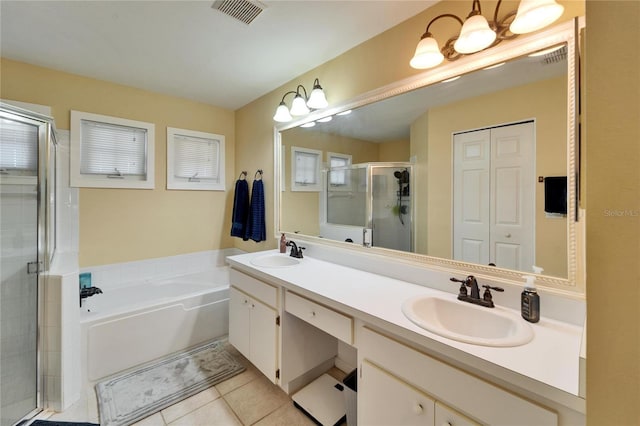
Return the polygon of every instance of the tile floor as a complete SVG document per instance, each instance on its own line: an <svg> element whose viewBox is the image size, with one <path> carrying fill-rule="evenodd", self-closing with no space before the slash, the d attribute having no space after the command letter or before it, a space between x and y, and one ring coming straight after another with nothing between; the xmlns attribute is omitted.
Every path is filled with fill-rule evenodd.
<svg viewBox="0 0 640 426"><path fill-rule="evenodd" d="M188 398L134 424L133 426L196 426L248 425L264 426L289 425L311 426L315 424L293 405L292 400L277 386L271 383L267 378L245 359L242 358L247 368L244 372ZM64 412L53 415L46 420L65 421L79 421L99 423L98 405L94 389L91 385L82 399ZM340 380L344 377L344 373L335 368L328 373Z"/></svg>

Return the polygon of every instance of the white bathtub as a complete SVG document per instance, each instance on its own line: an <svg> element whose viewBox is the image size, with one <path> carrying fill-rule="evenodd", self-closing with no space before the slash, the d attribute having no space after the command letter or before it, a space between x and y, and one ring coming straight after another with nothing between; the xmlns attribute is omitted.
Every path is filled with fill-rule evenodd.
<svg viewBox="0 0 640 426"><path fill-rule="evenodd" d="M228 334L228 322L229 278L228 267L219 267L205 272L156 281L145 281L122 287L105 289L103 293L89 298L81 314L81 323L86 364L86 379L91 382L211 339Z"/></svg>

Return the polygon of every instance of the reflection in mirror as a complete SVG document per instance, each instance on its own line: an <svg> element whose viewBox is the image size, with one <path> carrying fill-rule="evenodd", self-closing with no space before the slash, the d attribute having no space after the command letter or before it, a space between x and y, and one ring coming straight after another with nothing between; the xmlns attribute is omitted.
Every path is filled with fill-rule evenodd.
<svg viewBox="0 0 640 426"><path fill-rule="evenodd" d="M330 153L349 157L353 165L363 166L402 161L411 169L410 201L407 217L411 236L409 245L391 247L397 250L439 258L532 273L535 266L543 268L543 275L560 279L576 279L571 274L570 244L572 224L568 218L572 201L566 198L571 180L569 134L571 99L568 78L568 48L566 43L555 42L553 50L514 58L501 66L482 69L451 79L413 90L356 108L348 115L334 115L329 122L317 122L314 127L293 127L280 132L285 182L291 177L291 149L295 146L322 152L323 187L316 191L292 191L285 186L280 194L280 231L342 241L368 245L363 236L370 231L373 247L379 234L396 234L387 223L372 223L370 213L366 221L354 221L364 213L362 205L340 213L353 220L340 225L340 233L331 228L331 205L357 193L352 185L350 189L332 186L332 177L348 169L352 179L357 168L331 168ZM403 204L389 199L383 202L390 218L403 210Z"/></svg>

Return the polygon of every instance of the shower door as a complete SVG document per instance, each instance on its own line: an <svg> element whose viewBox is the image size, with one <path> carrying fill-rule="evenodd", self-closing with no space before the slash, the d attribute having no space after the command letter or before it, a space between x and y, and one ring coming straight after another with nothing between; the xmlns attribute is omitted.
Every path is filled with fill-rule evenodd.
<svg viewBox="0 0 640 426"><path fill-rule="evenodd" d="M51 129L49 123L7 110L3 107L0 111L0 239L1 246L0 324L0 426L10 426L37 413L41 407L39 387L38 324L39 315L38 302L38 278L43 260L42 255L45 239L43 226L38 224L44 222L45 204L40 198L46 191L42 188L47 159L46 143Z"/></svg>

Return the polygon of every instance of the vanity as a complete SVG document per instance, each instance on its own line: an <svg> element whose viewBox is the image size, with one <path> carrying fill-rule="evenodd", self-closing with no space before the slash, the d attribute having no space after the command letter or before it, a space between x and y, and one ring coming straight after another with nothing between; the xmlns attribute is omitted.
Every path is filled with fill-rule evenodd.
<svg viewBox="0 0 640 426"><path fill-rule="evenodd" d="M357 352L356 365L358 369L358 423L363 424L442 424L461 425L492 424L566 425L584 424L585 400L579 396L580 380L579 362L584 318L584 303L542 294L545 316L538 324L529 324L533 332L533 340L518 346L495 347L457 341L429 331L409 320L402 310L404 302L421 296L441 298L459 304L466 304L456 299L457 286L449 281L446 271L420 271L421 279L433 286L409 282L335 263L333 258L349 256L362 267L380 268L383 264L393 273L393 262L382 259L367 259L332 248L330 255L324 247L308 245L304 259L293 259L276 251L260 252L228 257L231 267L230 340L260 371L290 394L303 387L335 364L342 344ZM508 299L518 297L516 285L493 297L498 307L518 318L518 310L503 307ZM420 267L404 265L405 273L414 274Z"/></svg>

